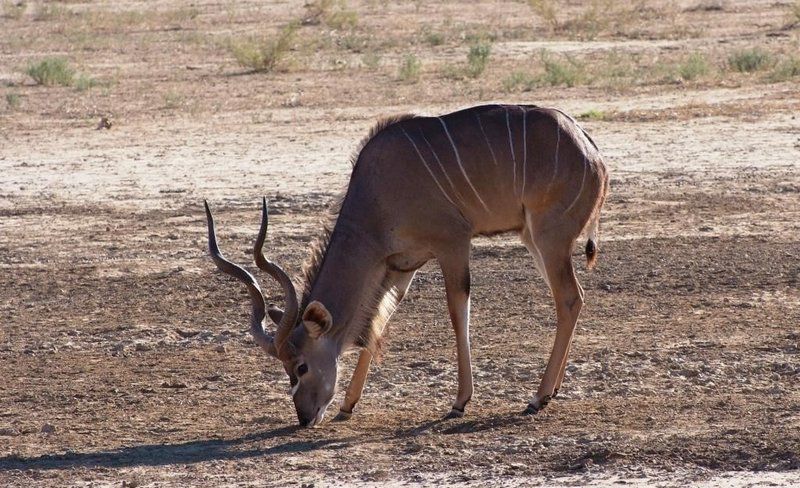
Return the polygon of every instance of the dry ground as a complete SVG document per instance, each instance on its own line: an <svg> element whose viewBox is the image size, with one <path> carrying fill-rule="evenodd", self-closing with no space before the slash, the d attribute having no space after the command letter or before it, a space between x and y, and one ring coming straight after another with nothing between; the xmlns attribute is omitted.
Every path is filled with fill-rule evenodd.
<svg viewBox="0 0 800 488"><path fill-rule="evenodd" d="M800 77L787 70L800 43L792 1L643 2L636 9L598 1L565 3L554 22L522 2L351 2L298 29L287 57L273 73L253 73L235 63L226 45L251 35L272 35L293 20L309 15L300 2L159 2L2 2L0 29L0 278L0 486L251 486L311 483L524 485L541 484L800 484L800 82ZM353 420L297 431L284 373L248 339L246 294L206 259L202 198L215 203L223 248L238 261L247 262L262 193L272 200L271 256L298 271L326 206L347 181L349 152L378 116L399 111L441 112L489 100L539 103L581 115L613 171L612 195L604 211L600 264L591 274L575 260L587 296L562 395L535 418L518 416L537 384L553 338L553 308L546 288L514 235L474 241L473 334L476 393L463 420L441 420L455 393L454 343L436 266L425 266L391 323L385 358L373 371ZM47 56L62 56L93 81L93 87L35 85L25 67ZM475 78L463 75L467 50L478 41L492 45L486 70ZM749 74L730 68L730 55L756 47L767 53L769 62ZM573 79L553 83L545 77L547 55L578 70ZM399 74L409 52L421 62L417 80ZM693 77L684 63L694 53L703 57L707 69ZM101 115L111 119L112 129L95 130ZM275 285L264 279L271 299L280 301Z"/></svg>

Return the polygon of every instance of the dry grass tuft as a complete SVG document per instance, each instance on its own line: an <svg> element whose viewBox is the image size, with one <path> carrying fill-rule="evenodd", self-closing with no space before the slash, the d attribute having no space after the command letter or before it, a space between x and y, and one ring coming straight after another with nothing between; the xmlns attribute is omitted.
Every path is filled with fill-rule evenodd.
<svg viewBox="0 0 800 488"><path fill-rule="evenodd" d="M675 20L677 13L671 11L676 7L672 4L654 6L643 0L629 3L610 0L591 0L580 3L581 9L577 14L572 13L568 16L563 15L564 5L556 0L526 0L535 15L540 18L553 34L564 35L574 39L591 40L601 35L615 37L652 37L654 32L642 32L652 18L658 16ZM664 24L658 28L661 37L679 37L687 33L677 31L674 25Z"/></svg>
<svg viewBox="0 0 800 488"><path fill-rule="evenodd" d="M75 76L75 71L69 64L67 58L57 57L50 57L34 63L29 64L25 72L39 85L50 86L71 86Z"/></svg>
<svg viewBox="0 0 800 488"><path fill-rule="evenodd" d="M421 61L413 53L405 56L399 68L398 75L398 80L408 83L415 83L419 81L421 66Z"/></svg>
<svg viewBox="0 0 800 488"><path fill-rule="evenodd" d="M707 75L710 71L710 66L705 56L700 53L693 53L678 64L678 73L681 78L686 81L692 81Z"/></svg>
<svg viewBox="0 0 800 488"><path fill-rule="evenodd" d="M756 47L754 48L744 49L733 52L728 58L728 66L733 70L744 73L751 73L767 68L772 62L772 55L760 48Z"/></svg>
<svg viewBox="0 0 800 488"><path fill-rule="evenodd" d="M20 19L24 15L27 6L25 1L19 0L15 1L7 0L2 2L2 16L9 19Z"/></svg>
<svg viewBox="0 0 800 488"><path fill-rule="evenodd" d="M290 23L279 32L274 38L248 38L237 40L229 40L228 48L240 66L248 68L254 72L271 72L277 69L287 56L298 27L298 23Z"/></svg>
<svg viewBox="0 0 800 488"><path fill-rule="evenodd" d="M800 25L800 0L796 0L794 3L789 6L789 18L790 26L795 26Z"/></svg>
<svg viewBox="0 0 800 488"><path fill-rule="evenodd" d="M331 0L315 0L305 5L306 12L300 22L305 25L313 25L324 24L333 29L338 30L354 29L358 24L358 16L357 12L348 8L346 2L342 0L337 1Z"/></svg>

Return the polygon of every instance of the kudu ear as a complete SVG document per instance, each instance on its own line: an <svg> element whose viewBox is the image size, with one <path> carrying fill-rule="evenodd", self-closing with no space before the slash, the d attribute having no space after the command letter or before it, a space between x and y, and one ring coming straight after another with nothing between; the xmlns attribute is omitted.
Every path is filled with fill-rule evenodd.
<svg viewBox="0 0 800 488"><path fill-rule="evenodd" d="M309 336L314 339L319 338L330 330L333 324L332 317L330 313L324 305L317 301L312 301L306 308L302 316L303 324Z"/></svg>
<svg viewBox="0 0 800 488"><path fill-rule="evenodd" d="M267 313L274 324L278 325L281 321L285 311L281 309L272 304L270 304L267 309Z"/></svg>

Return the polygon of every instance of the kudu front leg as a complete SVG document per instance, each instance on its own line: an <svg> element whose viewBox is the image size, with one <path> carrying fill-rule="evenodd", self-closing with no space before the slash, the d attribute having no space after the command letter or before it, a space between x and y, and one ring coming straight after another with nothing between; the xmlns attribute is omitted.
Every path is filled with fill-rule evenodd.
<svg viewBox="0 0 800 488"><path fill-rule="evenodd" d="M352 417L353 409L361 397L362 393L371 364L373 356L367 349L363 349L360 353L352 378L346 391L344 401L340 407L340 411L334 419L340 421L348 420Z"/></svg>
<svg viewBox="0 0 800 488"><path fill-rule="evenodd" d="M466 405L470 400L473 393L473 384L469 335L470 303L470 274L467 259L455 263L441 262L445 285L449 313L456 337L458 373L458 390L456 398L451 410L447 417L452 418L463 417Z"/></svg>
<svg viewBox="0 0 800 488"><path fill-rule="evenodd" d="M355 406L361 398L368 374L373 358L373 354L367 349L363 349L360 353L353 375L346 391L344 400L337 415L333 420L342 421L349 420L352 416ZM406 272L390 271L385 278L385 282L389 283L389 287L393 288L397 294L397 302L403 299L416 272Z"/></svg>

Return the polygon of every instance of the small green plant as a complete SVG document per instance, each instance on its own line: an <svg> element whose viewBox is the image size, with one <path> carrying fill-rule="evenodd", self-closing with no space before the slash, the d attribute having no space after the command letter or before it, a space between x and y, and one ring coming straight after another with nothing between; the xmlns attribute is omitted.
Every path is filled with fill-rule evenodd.
<svg viewBox="0 0 800 488"><path fill-rule="evenodd" d="M250 68L253 72L270 72L275 70L286 57L297 29L297 23L291 23L282 29L273 39L258 39L252 38L229 42L229 50L240 65L246 68Z"/></svg>
<svg viewBox="0 0 800 488"><path fill-rule="evenodd" d="M800 0L796 0L793 4L790 5L789 10L789 19L790 25L796 25L800 24Z"/></svg>
<svg viewBox="0 0 800 488"><path fill-rule="evenodd" d="M528 73L520 71L516 71L504 79L502 83L503 89L505 92L526 91L531 91L536 86L537 82L536 78Z"/></svg>
<svg viewBox="0 0 800 488"><path fill-rule="evenodd" d="M326 17L325 24L333 29L338 30L354 29L358 24L358 14L353 10L348 10L343 5L340 9L332 12Z"/></svg>
<svg viewBox="0 0 800 488"><path fill-rule="evenodd" d="M21 102L21 98L19 94L13 93L8 93L4 96L9 109L11 110L15 110L20 107Z"/></svg>
<svg viewBox="0 0 800 488"><path fill-rule="evenodd" d="M466 75L472 78L476 78L482 74L487 65L491 50L491 45L487 42L478 42L470 47L467 57Z"/></svg>
<svg viewBox="0 0 800 488"><path fill-rule="evenodd" d="M756 48L746 49L737 51L731 54L728 59L728 64L730 68L738 72L749 73L761 70L767 67L771 62L771 57L769 53L757 47Z"/></svg>
<svg viewBox="0 0 800 488"><path fill-rule="evenodd" d="M333 0L316 0L305 4L306 12L301 21L301 23L309 25L316 25L323 23L335 30L354 29L358 23L358 14L353 10L348 9L345 0L340 0L336 2Z"/></svg>
<svg viewBox="0 0 800 488"><path fill-rule="evenodd" d="M563 86L572 87L584 81L585 77L585 70L583 65L573 58L565 56L565 61L552 57L546 51L542 53L541 58L545 71L541 78L542 83L551 86Z"/></svg>
<svg viewBox="0 0 800 488"><path fill-rule="evenodd" d="M184 96L174 90L170 90L164 94L163 98L164 104L164 108L172 110L178 108L184 104Z"/></svg>
<svg viewBox="0 0 800 488"><path fill-rule="evenodd" d="M611 50L603 59L591 64L592 78L592 82L607 88L619 89L627 86L635 80L637 76L637 69L634 61L629 54L621 54Z"/></svg>
<svg viewBox="0 0 800 488"><path fill-rule="evenodd" d="M706 75L709 73L709 65L704 55L697 53L693 53L680 63L678 67L678 73L683 80L687 81L691 81Z"/></svg>
<svg viewBox="0 0 800 488"><path fill-rule="evenodd" d="M354 33L350 33L337 38L337 45L349 51L356 53L362 53L367 47L370 39L366 36L361 36Z"/></svg>
<svg viewBox="0 0 800 488"><path fill-rule="evenodd" d="M602 120L605 118L605 114L603 111L592 109L587 111L580 114L578 118L582 120Z"/></svg>
<svg viewBox="0 0 800 488"><path fill-rule="evenodd" d="M557 31L560 26L557 16L557 6L555 0L528 0L528 3L536 15L540 17L553 31Z"/></svg>
<svg viewBox="0 0 800 488"><path fill-rule="evenodd" d="M34 16L34 21L62 20L74 14L72 11L62 6L54 4L42 4Z"/></svg>
<svg viewBox="0 0 800 488"><path fill-rule="evenodd" d="M421 61L413 54L407 54L404 58L400 66L398 76L399 80L411 83L416 83L419 79L421 67Z"/></svg>
<svg viewBox="0 0 800 488"><path fill-rule="evenodd" d="M70 86L73 82L75 71L69 64L68 60L60 57L46 58L36 63L31 63L25 71L38 84L48 86L53 86L57 85L66 86Z"/></svg>
<svg viewBox="0 0 800 488"><path fill-rule="evenodd" d="M375 52L366 52L362 57L362 64L367 68L371 70L375 70L379 68L381 63L381 55Z"/></svg>
<svg viewBox="0 0 800 488"><path fill-rule="evenodd" d="M84 74L80 74L75 78L73 83L75 88L79 91L86 91L93 88L99 84L97 80Z"/></svg>
<svg viewBox="0 0 800 488"><path fill-rule="evenodd" d="M422 27L420 34L424 42L429 45L435 47L444 44L445 38L443 34L439 32L433 31L431 27L426 25Z"/></svg>
<svg viewBox="0 0 800 488"><path fill-rule="evenodd" d="M791 57L782 61L776 65L769 79L774 82L787 81L795 77L800 76L800 58L796 57Z"/></svg>
<svg viewBox="0 0 800 488"><path fill-rule="evenodd" d="M20 0L16 1L11 1L7 0L2 3L3 11L3 17L14 19L20 19L23 15L26 9L26 5L25 1Z"/></svg>

